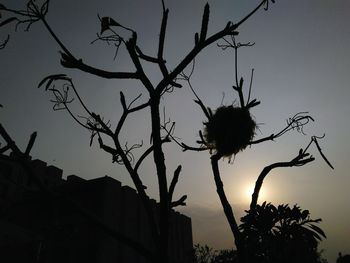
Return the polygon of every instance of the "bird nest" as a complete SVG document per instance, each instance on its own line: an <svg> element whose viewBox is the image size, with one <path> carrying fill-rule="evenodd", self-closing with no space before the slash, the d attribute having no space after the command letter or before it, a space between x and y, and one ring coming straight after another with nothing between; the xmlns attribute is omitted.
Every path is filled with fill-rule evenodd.
<svg viewBox="0 0 350 263"><path fill-rule="evenodd" d="M256 123L252 118L249 110L244 108L231 106L220 106L207 122L203 123L205 124L204 136L207 146L212 149L215 149L218 154L228 157L245 149L249 144L255 135Z"/></svg>

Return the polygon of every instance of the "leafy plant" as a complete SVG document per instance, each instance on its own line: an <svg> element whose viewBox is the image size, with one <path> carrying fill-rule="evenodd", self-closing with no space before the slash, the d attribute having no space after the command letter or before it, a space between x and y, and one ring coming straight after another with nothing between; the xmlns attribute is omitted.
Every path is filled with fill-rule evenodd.
<svg viewBox="0 0 350 263"><path fill-rule="evenodd" d="M250 258L250 262L267 262L271 263L284 262L319 262L319 255L317 249L319 241L326 237L325 233L317 224L321 222L321 219L311 219L309 210L302 210L299 206L295 205L291 207L287 204L278 205L277 207L270 203L265 202L261 205L257 205L253 210L246 211L247 213L241 220L242 224L240 226L244 240L248 257Z"/></svg>

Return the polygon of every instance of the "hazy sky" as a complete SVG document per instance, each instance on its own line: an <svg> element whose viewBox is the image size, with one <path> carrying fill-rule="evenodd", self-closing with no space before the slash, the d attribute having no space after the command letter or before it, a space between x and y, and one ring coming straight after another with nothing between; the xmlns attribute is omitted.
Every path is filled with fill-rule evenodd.
<svg viewBox="0 0 350 263"><path fill-rule="evenodd" d="M305 209L309 209L313 218L321 217L323 221L321 225L328 237L320 246L325 249L324 255L333 263L339 252L350 253L350 223L348 160L350 153L349 141L350 91L348 85L350 81L350 28L350 2L346 0L277 0L267 12L261 11L241 26L237 40L243 42L255 42L255 46L239 50L239 72L248 83L251 68L255 69L253 96L263 102L251 112L260 128L256 138L269 135L284 127L288 118L301 111L308 111L316 120L305 129L307 136L292 132L277 140L252 147L237 155L233 163L220 162L226 192L239 218L248 207L249 191L258 175L265 166L278 161L288 161L296 155L300 147L306 146L312 135L327 135L320 143L322 148L335 167L334 172L325 164L315 148L311 149L317 161L301 168L286 168L273 171L265 181L262 198L276 204L285 203L298 204ZM13 33L6 49L0 52L1 83L0 103L5 106L0 112L1 121L21 147L25 147L31 132L38 131L38 137L32 155L63 169L65 175L74 174L88 179L108 175L128 185L132 183L123 167L112 164L110 156L100 150L97 144L89 148L89 133L81 128L63 111L53 112L49 94L35 87L48 74L65 73L72 77L77 88L91 110L99 113L115 125L121 113L119 93L122 89L129 101L143 92L142 100L147 100L147 94L139 82L106 80L72 70L62 68L59 63L59 48L41 24L34 24L30 31ZM113 17L116 21L137 31L139 44L147 54L156 54L161 17L161 0L52 1L47 19L62 40L77 58L82 58L88 64L111 70L134 70L123 47L114 61L114 48L103 43L90 44L100 29L97 14ZM188 195L188 206L181 210L192 217L194 241L208 244L217 248L230 248L233 242L216 194L210 166L209 153L182 152L176 145L167 145L165 149L169 176L179 163L183 169L175 196ZM229 105L237 98L231 87L234 81L233 52L224 51L213 45L197 58L192 83L204 103L214 109L222 104ZM194 0L164 0L170 11L166 38L165 57L170 69L193 47L194 33L200 30L202 11L206 1ZM166 117L176 122L175 135L187 143L193 145L205 119L188 87L184 87L166 95L161 103L165 105ZM209 34L224 27L228 21L236 22L257 5L258 1L248 0L209 1L211 8ZM127 122L122 137L131 144L143 142L149 145L149 111L144 111L132 116ZM152 161L148 160L142 167L142 177L152 197L157 198L157 190ZM24 7L26 1L14 0L1 0L2 4L9 7ZM157 83L160 74L154 67L146 67L153 83ZM0 36L3 40L13 28L0 30ZM76 103L73 108L77 114L83 113Z"/></svg>

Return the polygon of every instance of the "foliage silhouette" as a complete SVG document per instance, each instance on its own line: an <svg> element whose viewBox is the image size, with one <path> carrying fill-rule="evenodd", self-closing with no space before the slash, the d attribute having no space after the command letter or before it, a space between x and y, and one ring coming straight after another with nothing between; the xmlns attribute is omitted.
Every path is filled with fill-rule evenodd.
<svg viewBox="0 0 350 263"><path fill-rule="evenodd" d="M207 245L203 245L197 244L194 247L194 262L197 263L236 263L238 262L237 251L233 250L215 250L211 248Z"/></svg>
<svg viewBox="0 0 350 263"><path fill-rule="evenodd" d="M275 206L273 204L264 202L261 205L257 205L254 210L246 211L246 215L241 218L241 223L239 227L242 233L244 245L246 249L247 256L246 261L252 263L275 263L288 262L323 263L328 262L322 256L318 249L319 242L327 236L317 224L321 223L321 219L311 219L309 210L302 210L299 206L295 205L292 207L286 204ZM235 250L214 250L206 245L202 246L198 244L194 247L195 263L239 263L240 261Z"/></svg>
<svg viewBox="0 0 350 263"><path fill-rule="evenodd" d="M350 256L349 254L343 255L341 254L343 253L339 252L338 257L336 263L350 263Z"/></svg>
<svg viewBox="0 0 350 263"><path fill-rule="evenodd" d="M326 236L322 229L315 224L321 223L321 219L311 219L310 214L308 210L303 210L295 204L292 208L288 205L279 205L276 207L270 203L265 202L261 205L257 205L253 210L245 211L248 213L241 219L242 223L240 226L249 258L249 262L264 262L268 263L287 262L306 262L310 263L315 262L320 262L319 254L317 248L320 241Z"/></svg>
<svg viewBox="0 0 350 263"><path fill-rule="evenodd" d="M197 244L195 245L194 246L194 259L195 263L206 263L213 262L213 261L217 255L218 252L207 245L203 245Z"/></svg>

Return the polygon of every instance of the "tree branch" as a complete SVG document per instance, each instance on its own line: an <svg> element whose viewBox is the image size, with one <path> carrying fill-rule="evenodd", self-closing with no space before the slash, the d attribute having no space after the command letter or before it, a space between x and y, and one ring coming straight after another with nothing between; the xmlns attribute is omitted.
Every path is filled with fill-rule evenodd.
<svg viewBox="0 0 350 263"><path fill-rule="evenodd" d="M264 4L268 4L269 1L275 2L273 1L275 0L262 0L259 5L248 14L242 19L237 23L234 26L237 28L247 20L259 10Z"/></svg>
<svg viewBox="0 0 350 263"><path fill-rule="evenodd" d="M180 146L182 147L183 151L187 151L187 150L200 152L201 151L205 151L209 149L210 150L209 148L203 147L196 147L190 146L184 143L181 143Z"/></svg>
<svg viewBox="0 0 350 263"><path fill-rule="evenodd" d="M139 75L135 72L112 72L99 69L88 65L83 63L82 59L77 59L73 56L67 53L61 53L61 65L67 68L75 68L87 73L108 79L139 79Z"/></svg>
<svg viewBox="0 0 350 263"><path fill-rule="evenodd" d="M168 256L167 254L169 238L169 204L170 206L169 199L168 188L166 171L165 158L164 153L162 147L161 125L159 108L160 100L160 94L154 93L151 94L150 106L151 108L151 121L153 144L154 147L153 152L153 159L156 167L158 183L160 206L159 220L160 224L160 236L161 248L165 251L160 251L160 257L164 262Z"/></svg>
<svg viewBox="0 0 350 263"><path fill-rule="evenodd" d="M170 207L173 208L179 206L186 206L186 202L184 201L187 199L187 195L183 195L179 200L172 202L171 201Z"/></svg>
<svg viewBox="0 0 350 263"><path fill-rule="evenodd" d="M102 149L106 152L111 154L113 159L114 159L117 154L118 154L117 150L111 147L104 144L103 141L101 137L99 137L98 140L101 150Z"/></svg>
<svg viewBox="0 0 350 263"><path fill-rule="evenodd" d="M161 94L166 87L183 71L200 52L206 47L218 40L226 36L231 35L237 35L236 29L250 17L256 12L265 4L270 0L262 0L258 6L254 9L246 16L236 24L228 23L225 28L218 32L214 34L202 42L198 41L191 51L187 54L184 58L173 70L168 76L163 78L159 83L156 88L156 93Z"/></svg>
<svg viewBox="0 0 350 263"><path fill-rule="evenodd" d="M299 112L292 117L287 120L287 126L281 130L281 131L276 134L272 134L269 136L253 141L250 142L251 145L260 143L271 140L272 141L283 135L289 131L295 129L299 132L304 134L303 128L311 121L315 121L314 120L311 116L305 114L309 113L307 112Z"/></svg>
<svg viewBox="0 0 350 263"><path fill-rule="evenodd" d="M146 212L149 223L152 236L156 245L159 246L159 237L158 230L154 213L153 214L152 208L149 201L149 198L145 191L145 187L142 182L137 172L137 169L133 169L127 155L124 150L121 146L119 141L117 137L113 136L112 138L116 147L114 148L104 145L101 137L99 137L99 143L101 148L112 155L113 160L117 162L116 158L120 158L120 161L118 160L118 163L123 163L127 170L132 180L141 199Z"/></svg>
<svg viewBox="0 0 350 263"><path fill-rule="evenodd" d="M119 139L119 134L126 119L129 113L143 109L151 104L148 102L133 108L131 108L132 104L140 97L140 95L133 100L129 105L127 105L124 94L120 91L120 100L123 108L123 112L121 117L118 123L112 138L114 142L116 153L120 158L131 178L141 199L147 215L150 226L152 236L156 245L156 247L160 247L159 229L158 229L155 217L149 202L149 198L145 191L145 186L144 186L136 169L132 167L131 163L128 158L120 144ZM141 158L142 159L146 158L146 157L151 150L147 150ZM137 168L139 167L142 161L138 160L137 164Z"/></svg>
<svg viewBox="0 0 350 263"><path fill-rule="evenodd" d="M297 167L302 166L306 164L315 160L315 158L306 153L301 149L298 155L290 161L288 162L278 162L265 167L260 174L257 180L256 181L254 191L252 195L252 198L250 206L250 211L254 210L257 204L258 199L260 190L262 186L263 182L265 178L269 173L272 170L276 168L289 167Z"/></svg>
<svg viewBox="0 0 350 263"><path fill-rule="evenodd" d="M220 174L218 163L222 156L218 155L219 154L215 154L211 156L211 161L212 169L216 186L216 190L219 196L224 212L229 224L235 240L233 241L235 242L240 259L243 262L245 262L244 257L245 259L245 250L241 233L239 230L237 223L234 216L232 208L228 201L224 190L223 183L221 179Z"/></svg>
<svg viewBox="0 0 350 263"><path fill-rule="evenodd" d="M176 184L177 184L180 172L181 172L182 167L180 164L174 172L173 178L170 185L169 190L169 202L172 202L172 199Z"/></svg>
<svg viewBox="0 0 350 263"><path fill-rule="evenodd" d="M0 154L2 154L11 149L9 145L7 145L1 148L0 149Z"/></svg>
<svg viewBox="0 0 350 263"><path fill-rule="evenodd" d="M209 16L210 12L209 4L207 3L206 3L203 14L202 18L202 22L200 35L199 38L199 42L204 42L206 38L208 29Z"/></svg>
<svg viewBox="0 0 350 263"><path fill-rule="evenodd" d="M81 59L76 59L74 56L63 43L54 32L50 26L45 19L46 18L41 18L44 25L48 31L63 51L61 54L61 63L64 67L71 68L75 68L80 70L103 78L110 79L138 79L138 75L133 72L111 72L92 67L83 63Z"/></svg>
<svg viewBox="0 0 350 263"><path fill-rule="evenodd" d="M250 47L254 45L256 43L244 43L236 42L235 38L231 34L231 42L225 38L223 38L224 44L218 44L216 45L222 49L223 50L227 50L225 49L230 48L234 49L234 59L235 81L235 85L231 87L238 93L240 102L241 108L250 108L255 106L261 103L254 100L251 102L249 102L250 100L252 80L253 75L252 76L251 74L251 79L248 98L247 100L247 104L246 105L244 101L243 88L243 80L242 76L239 81L238 72L238 49L242 47Z"/></svg>
<svg viewBox="0 0 350 263"><path fill-rule="evenodd" d="M159 63L160 69L162 72L165 77L168 73L167 69L166 69L163 57L164 47L165 37L167 22L169 10L167 8L163 13L159 38L158 50L158 54L157 55Z"/></svg>
<svg viewBox="0 0 350 263"><path fill-rule="evenodd" d="M170 72L168 76L163 78L159 83L156 88L156 92L160 94L161 94L166 87L183 71L200 52L206 47L216 41L227 35L233 34L236 33L231 27L232 26L227 26L222 30L212 36L208 38L204 41L203 42L199 42L185 57L175 68L172 72Z"/></svg>
<svg viewBox="0 0 350 263"><path fill-rule="evenodd" d="M163 76L163 77L167 77L169 73L167 68L165 64L166 62L164 59L163 55L164 51L164 46L166 30L168 17L169 10L167 9L163 9L163 14L160 31L158 48L157 61L158 64L161 72L162 72ZM171 81L170 85L174 86L175 87L181 88L182 86L174 81Z"/></svg>
<svg viewBox="0 0 350 263"><path fill-rule="evenodd" d="M147 215L148 221L153 239L155 243L158 248L160 247L160 242L159 231L157 225L157 220L156 219L149 201L149 198L145 191L145 188L136 170L133 169L131 164L123 150L123 149L120 144L118 138L114 136L113 138L116 149L118 154L122 160L124 165L129 173L132 180L141 199Z"/></svg>
<svg viewBox="0 0 350 263"><path fill-rule="evenodd" d="M5 48L9 41L10 37L10 35L6 35L8 36L5 38L6 39L1 42L3 43L0 43L0 50Z"/></svg>
<svg viewBox="0 0 350 263"><path fill-rule="evenodd" d="M3 138L7 144L7 148L10 148L16 156L21 157L24 155L17 146L15 142L16 141L13 141L9 134L7 132L1 124L0 125L0 134Z"/></svg>
<svg viewBox="0 0 350 263"><path fill-rule="evenodd" d="M153 149L154 149L153 145L147 149L141 156L135 165L134 169L136 172L146 157L151 153L152 153ZM170 138L168 136L166 137L162 140L162 143L171 142Z"/></svg>
<svg viewBox="0 0 350 263"><path fill-rule="evenodd" d="M148 103L140 105L140 106L130 109L131 105L141 96L139 96L135 99L127 106L125 100L123 93L121 91L121 103L123 107L123 113L119 122L116 129L114 134L108 134L112 138L114 142L115 148L110 147L103 144L101 137L99 139L100 147L104 150L112 155L113 160L117 161L118 157L118 163L123 163L127 170L132 180L141 199L147 215L150 226L152 236L155 243L158 248L160 243L159 238L159 234L156 222L155 216L153 213L152 208L149 201L149 198L145 191L145 187L142 182L137 172L137 169L133 169L130 161L127 155L121 145L119 141L118 136L125 120L127 116L130 112L142 109L149 105ZM140 165L140 160L137 165ZM145 158L146 156L142 157Z"/></svg>
<svg viewBox="0 0 350 263"><path fill-rule="evenodd" d="M148 55L145 55L140 48L141 47L135 46L135 49L140 58L146 61L157 64L161 63L165 63L164 59L163 61L159 61L159 59Z"/></svg>
<svg viewBox="0 0 350 263"><path fill-rule="evenodd" d="M133 100L128 106L126 104L125 97L123 93L124 92L120 92L120 100L123 108L123 112L121 117L120 118L115 130L114 133L113 137L118 137L124 123L128 115L129 114L143 109L151 105L149 101L133 108L130 107L134 104L133 103L142 95L140 95Z"/></svg>
<svg viewBox="0 0 350 263"><path fill-rule="evenodd" d="M144 86L148 91L150 93L154 92L154 89L152 84L144 72L143 68L141 64L138 56L136 50L136 46L137 36L136 32L133 32L133 34L131 38L126 42L126 46L129 53L131 59L136 69L136 74L137 72L138 77Z"/></svg>
<svg viewBox="0 0 350 263"><path fill-rule="evenodd" d="M35 140L37 136L37 132L33 132L30 137L30 139L26 148L24 155L25 155L29 157L30 152L34 144Z"/></svg>

